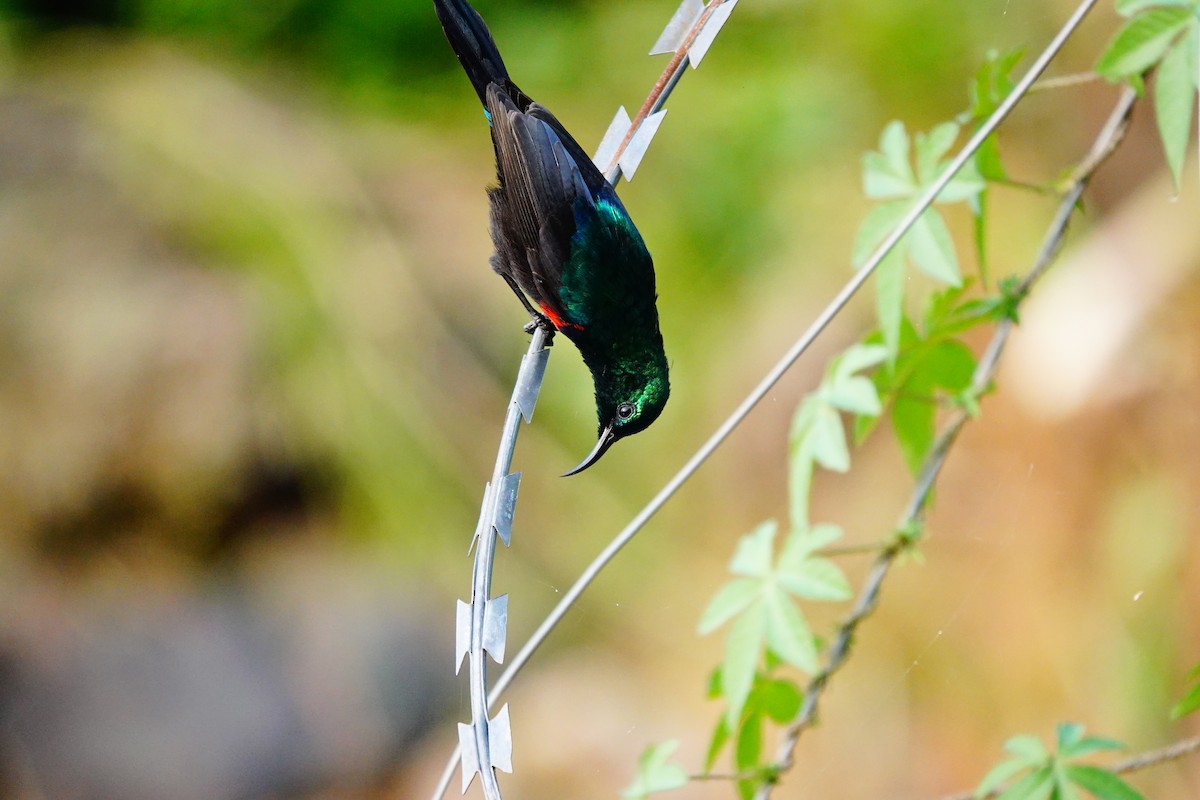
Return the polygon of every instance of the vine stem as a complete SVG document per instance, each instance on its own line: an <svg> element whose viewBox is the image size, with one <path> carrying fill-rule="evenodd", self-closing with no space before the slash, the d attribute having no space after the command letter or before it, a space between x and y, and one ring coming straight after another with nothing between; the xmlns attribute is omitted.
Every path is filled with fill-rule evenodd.
<svg viewBox="0 0 1200 800"><path fill-rule="evenodd" d="M1118 774L1127 774L1182 758L1193 753L1200 752L1200 735L1181 740L1161 748L1145 752L1114 763L1105 768L1109 771ZM985 795L979 795L974 792L964 792L944 797L943 800L986 800L1000 795L1008 787L1000 786Z"/></svg>
<svg viewBox="0 0 1200 800"><path fill-rule="evenodd" d="M848 660L857 628L877 607L885 578L899 555L911 547L911 537L897 536L887 545L870 570L851 612L840 625L824 658L824 667L809 680L798 716L784 730L773 761L765 770L772 775L781 775L793 766L793 755L801 734L815 723L821 699L830 679ZM1035 262L1017 288L1018 303L1024 299L1053 263L1062 246L1072 214L1091 177L1125 136L1130 113L1137 97L1132 89L1126 88L1122 92L1112 112L1088 153L1075 169ZM944 424L920 470L915 487L897 528L902 531L918 528L922 521L933 487L948 454L958 435L971 417L967 411L960 409ZM976 397L982 395L991 385L1014 323L1010 318L1001 321L977 365L968 392ZM755 800L769 799L774 783L763 783L755 793Z"/></svg>

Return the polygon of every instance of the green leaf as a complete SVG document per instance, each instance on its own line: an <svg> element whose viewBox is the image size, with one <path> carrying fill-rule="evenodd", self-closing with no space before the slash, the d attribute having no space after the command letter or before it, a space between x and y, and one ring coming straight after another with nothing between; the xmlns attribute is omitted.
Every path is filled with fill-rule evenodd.
<svg viewBox="0 0 1200 800"><path fill-rule="evenodd" d="M936 198L938 203L952 203L972 199L987 188L986 181L979 171L973 159L967 161L941 191ZM939 173L943 165L939 165L938 169Z"/></svg>
<svg viewBox="0 0 1200 800"><path fill-rule="evenodd" d="M766 637L768 647L781 658L804 672L811 674L818 670L818 654L812 635L804 618L785 596L777 592L769 595L765 601L766 613Z"/></svg>
<svg viewBox="0 0 1200 800"><path fill-rule="evenodd" d="M836 410L822 403L816 410L812 427L809 432L809 440L811 444L814 460L824 468L830 471L842 473L847 472L850 466L850 457L843 424L841 417Z"/></svg>
<svg viewBox="0 0 1200 800"><path fill-rule="evenodd" d="M905 260L903 251L898 248L888 254L878 266L875 274L876 288L876 311L889 359L893 363L898 355L900 344L900 333L903 317L905 277Z"/></svg>
<svg viewBox="0 0 1200 800"><path fill-rule="evenodd" d="M726 719L723 715L719 720L713 734L705 759L705 771L711 773L724 747L728 743L730 736L730 728L726 721Z"/></svg>
<svg viewBox="0 0 1200 800"><path fill-rule="evenodd" d="M1044 800L1049 797L1054 787L1053 771L1050 766L1045 766L1013 783L1010 787L1000 794L998 800Z"/></svg>
<svg viewBox="0 0 1200 800"><path fill-rule="evenodd" d="M1123 742L1109 738L1089 736L1081 738L1069 744L1059 746L1059 754L1061 758L1074 759L1097 752L1106 751L1118 751L1126 748Z"/></svg>
<svg viewBox="0 0 1200 800"><path fill-rule="evenodd" d="M1182 169L1190 137L1197 77L1197 53L1200 40L1200 23L1194 23L1164 57L1157 72L1154 99L1157 123L1165 154L1176 188L1179 188Z"/></svg>
<svg viewBox="0 0 1200 800"><path fill-rule="evenodd" d="M981 798L986 796L1018 773L1030 769L1030 765L1019 759L1007 759L999 763L988 772L975 790L975 797Z"/></svg>
<svg viewBox="0 0 1200 800"><path fill-rule="evenodd" d="M852 261L855 266L861 266L884 240L897 226L908 210L909 202L905 200L893 200L876 205L868 214L861 225L856 235ZM904 254L906 247L906 238L902 238L889 255Z"/></svg>
<svg viewBox="0 0 1200 800"><path fill-rule="evenodd" d="M962 282L953 240L941 214L936 210L931 208L922 214L909 233L909 250L915 264L930 276L945 283L956 286Z"/></svg>
<svg viewBox="0 0 1200 800"><path fill-rule="evenodd" d="M762 718L760 714L749 714L743 720L739 730L735 747L735 767L738 772L753 772L758 765L762 749Z"/></svg>
<svg viewBox="0 0 1200 800"><path fill-rule="evenodd" d="M973 354L961 341L945 340L916 352L904 363L909 372L907 380L898 388L892 409L892 422L907 463L914 473L919 469L927 454L934 437L937 408L935 394L939 389L958 393L970 385L976 363Z"/></svg>
<svg viewBox="0 0 1200 800"><path fill-rule="evenodd" d="M1006 751L1023 760L1030 765L1036 765L1049 760L1050 754L1038 738L1028 735L1018 735L1007 740L1003 746Z"/></svg>
<svg viewBox="0 0 1200 800"><path fill-rule="evenodd" d="M988 181L999 182L1007 180L1008 176L1001 157L997 137L993 134L984 140L974 157L974 162L977 172L983 180Z"/></svg>
<svg viewBox="0 0 1200 800"><path fill-rule="evenodd" d="M980 279L984 288L988 288L989 282L988 254L986 244L988 196L986 192L982 192L968 202L972 214L974 239ZM1000 176L997 180L1003 180L1004 176Z"/></svg>
<svg viewBox="0 0 1200 800"><path fill-rule="evenodd" d="M1082 737L1085 727L1077 723L1067 722L1056 726L1057 749L1061 755L1065 749L1077 743Z"/></svg>
<svg viewBox="0 0 1200 800"><path fill-rule="evenodd" d="M815 601L838 602L850 599L853 595L852 589L840 568L830 560L821 558L807 559L798 569L781 574L778 578L779 584L788 592L796 596Z"/></svg>
<svg viewBox="0 0 1200 800"><path fill-rule="evenodd" d="M1115 6L1117 11L1122 15L1127 17L1145 9L1157 6L1197 7L1196 0L1117 0Z"/></svg>
<svg viewBox="0 0 1200 800"><path fill-rule="evenodd" d="M622 797L628 800L641 800L650 794L680 788L688 784L688 774L681 766L667 762L679 744L678 740L671 740L647 748L640 757L637 774L633 783L622 792Z"/></svg>
<svg viewBox="0 0 1200 800"><path fill-rule="evenodd" d="M894 401L891 415L896 436L909 470L915 474L919 471L934 438L936 405L923 399L900 396Z"/></svg>
<svg viewBox="0 0 1200 800"><path fill-rule="evenodd" d="M777 530L776 520L769 520L759 525L755 530L740 539L729 569L731 573L753 577L764 577L770 575L774 540Z"/></svg>
<svg viewBox="0 0 1200 800"><path fill-rule="evenodd" d="M783 724L790 722L798 715L803 699L804 694L800 687L793 682L785 679L774 679L765 681L760 689L761 695L761 706L764 713L776 723Z"/></svg>
<svg viewBox="0 0 1200 800"><path fill-rule="evenodd" d="M726 719L731 728L736 727L752 685L764 635L765 617L761 602L751 605L734 623L727 636L724 659L722 663L722 688L726 701Z"/></svg>
<svg viewBox="0 0 1200 800"><path fill-rule="evenodd" d="M713 599L703 614L697 628L698 635L706 635L714 631L730 619L746 610L761 594L761 582L750 578L735 580L723 587Z"/></svg>
<svg viewBox="0 0 1200 800"><path fill-rule="evenodd" d="M1075 759L1096 752L1107 750L1121 750L1125 748L1124 743L1114 739L1094 736L1084 737L1084 726L1077 723L1060 723L1056 729L1058 758L1063 759Z"/></svg>
<svg viewBox="0 0 1200 800"><path fill-rule="evenodd" d="M1065 768L1065 773L1072 783L1089 792L1102 800L1144 800L1143 796L1122 779L1113 773L1100 767L1085 765L1070 765Z"/></svg>
<svg viewBox="0 0 1200 800"><path fill-rule="evenodd" d="M865 155L863 160L864 176L864 192L868 197L881 198L903 197L912 193L915 187L915 180L908 160L909 142L907 133L902 122L894 121L887 125L881 135L879 152L872 152Z"/></svg>
<svg viewBox="0 0 1200 800"><path fill-rule="evenodd" d="M1023 48L1018 48L1001 53L993 49L988 52L984 63L976 73L969 87L970 103L969 119L981 120L991 115L1015 86L1012 73L1024 54Z"/></svg>
<svg viewBox="0 0 1200 800"><path fill-rule="evenodd" d="M711 671L709 676L706 691L706 696L710 699L716 699L721 697L721 670L719 665Z"/></svg>
<svg viewBox="0 0 1200 800"><path fill-rule="evenodd" d="M1171 718L1176 719L1199 710L1200 710L1200 665L1189 676L1198 682L1191 689L1171 710Z"/></svg>
<svg viewBox="0 0 1200 800"><path fill-rule="evenodd" d="M1098 61L1095 68L1100 75L1115 82L1143 73L1159 61L1167 51L1178 33L1194 16L1189 9L1182 7L1157 7L1149 10L1133 19L1122 28Z"/></svg>
<svg viewBox="0 0 1200 800"><path fill-rule="evenodd" d="M1063 766L1057 762L1053 771L1054 777L1054 788L1052 796L1052 800L1084 800L1079 792L1071 782Z"/></svg>
<svg viewBox="0 0 1200 800"><path fill-rule="evenodd" d="M882 406L878 394L872 381L866 377L858 376L851 376L836 382L830 386L825 398L827 403L831 406L845 412L867 415L879 415L882 411Z"/></svg>
<svg viewBox="0 0 1200 800"><path fill-rule="evenodd" d="M919 133L916 137L915 147L918 179L922 184L930 183L938 176L940 160L953 145L959 134L959 124L952 122L945 122L935 127L927 133Z"/></svg>
<svg viewBox="0 0 1200 800"><path fill-rule="evenodd" d="M777 569L777 573L782 575L793 574L796 570L801 569L814 552L838 540L844 535L838 526L831 524L821 524L812 527L794 529L788 536L784 544Z"/></svg>
<svg viewBox="0 0 1200 800"><path fill-rule="evenodd" d="M830 375L837 381L844 380L863 370L874 367L884 362L886 358L886 349L880 345L872 344L856 343L847 348L842 354L834 359L829 370Z"/></svg>
<svg viewBox="0 0 1200 800"><path fill-rule="evenodd" d="M809 521L809 506L814 465L810 450L804 447L793 447L790 459L788 482L790 520L793 529L799 529L807 526Z"/></svg>

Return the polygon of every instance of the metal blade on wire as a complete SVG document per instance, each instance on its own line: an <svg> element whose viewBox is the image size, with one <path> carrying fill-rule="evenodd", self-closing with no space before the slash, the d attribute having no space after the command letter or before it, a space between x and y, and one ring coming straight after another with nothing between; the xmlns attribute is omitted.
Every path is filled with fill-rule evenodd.
<svg viewBox="0 0 1200 800"><path fill-rule="evenodd" d="M703 12L705 7L702 0L683 0L649 53L651 56L675 52L682 44Z"/></svg>
<svg viewBox="0 0 1200 800"><path fill-rule="evenodd" d="M497 539L509 546L521 473L509 473L516 440L522 420L530 422L547 363L546 332L539 327L533 330L529 349L522 362L508 407L492 479L485 487L479 520L472 538L475 557L470 602L457 601L455 654L456 674L464 662L469 665L471 722L458 724L462 790L465 794L476 775L480 775L484 796L490 800L500 800L500 792L494 769L512 772L512 738L507 706L493 719L488 719L486 667L488 657L501 664L505 658L508 596L490 597L493 562Z"/></svg>
<svg viewBox="0 0 1200 800"><path fill-rule="evenodd" d="M739 0L712 0L707 7L699 0L683 0L651 50L651 55L674 53L675 57L636 118L631 119L624 106L619 108L600 143L593 160L599 170L610 176L616 168L627 181L632 179L667 112L662 106L687 62L695 69L705 56Z"/></svg>
<svg viewBox="0 0 1200 800"><path fill-rule="evenodd" d="M620 167L623 176L628 180L632 179L667 112L665 108L658 112L646 117L625 146L616 162ZM593 159L599 170L607 171L612 164L619 148L626 138L633 124L624 106L620 106Z"/></svg>
<svg viewBox="0 0 1200 800"><path fill-rule="evenodd" d="M714 10L693 42L688 51L689 60L693 69L698 67L722 28L728 20L739 0L727 0Z"/></svg>
<svg viewBox="0 0 1200 800"><path fill-rule="evenodd" d="M512 743L511 726L508 703L494 718L486 721L487 730L488 758L486 764L481 757L474 724L458 723L459 744L462 755L461 791L464 795L477 774L482 774L483 769L496 769L511 774L513 770L512 761Z"/></svg>

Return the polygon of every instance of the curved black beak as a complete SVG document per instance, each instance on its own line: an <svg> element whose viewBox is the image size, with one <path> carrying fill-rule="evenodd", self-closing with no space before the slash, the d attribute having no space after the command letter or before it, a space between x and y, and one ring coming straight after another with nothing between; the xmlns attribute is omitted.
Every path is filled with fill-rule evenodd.
<svg viewBox="0 0 1200 800"><path fill-rule="evenodd" d="M616 436L611 424L602 431L597 443L593 449L580 464L571 470L563 474L562 477L566 477L577 474L596 463L616 440Z"/></svg>

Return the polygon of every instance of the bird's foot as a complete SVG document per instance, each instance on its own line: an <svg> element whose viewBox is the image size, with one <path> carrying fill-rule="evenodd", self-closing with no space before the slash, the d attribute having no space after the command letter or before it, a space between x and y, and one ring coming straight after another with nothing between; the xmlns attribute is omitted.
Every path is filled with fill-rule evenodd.
<svg viewBox="0 0 1200 800"><path fill-rule="evenodd" d="M554 334L556 333L557 329L547 316L533 311L533 318L524 326L523 331L531 335L539 328L545 333L545 347L552 346Z"/></svg>

